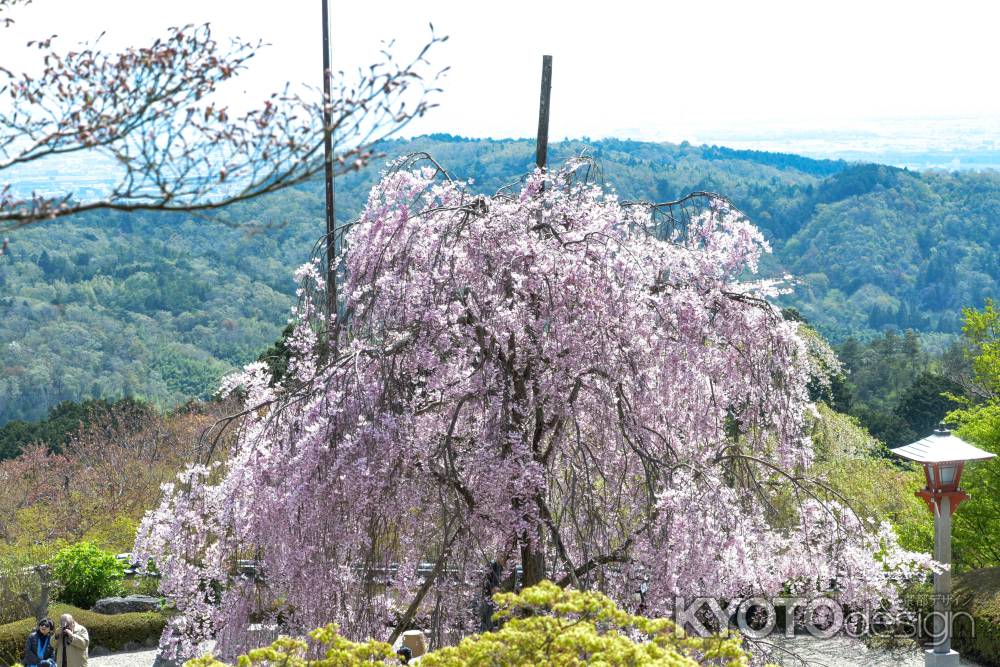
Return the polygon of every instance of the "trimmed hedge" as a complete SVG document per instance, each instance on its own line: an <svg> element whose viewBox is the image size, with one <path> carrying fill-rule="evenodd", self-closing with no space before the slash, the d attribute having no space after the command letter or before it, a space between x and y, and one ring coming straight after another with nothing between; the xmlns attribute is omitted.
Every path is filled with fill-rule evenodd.
<svg viewBox="0 0 1000 667"><path fill-rule="evenodd" d="M74 619L88 630L91 647L100 646L113 651L121 650L128 644L141 644L158 640L166 623L164 616L155 612L108 615L99 614L63 604L57 604L50 607L49 616L58 625L58 617L65 613L73 614ZM36 628L35 619L29 618L0 626L0 665L12 665L21 661L27 636Z"/></svg>
<svg viewBox="0 0 1000 667"><path fill-rule="evenodd" d="M953 612L967 612L974 619L974 634L973 624L967 616L960 616L955 619L953 629L953 648L962 654L978 661L987 667L1000 667L1000 568L989 568L963 573L954 577L953 595Z"/></svg>

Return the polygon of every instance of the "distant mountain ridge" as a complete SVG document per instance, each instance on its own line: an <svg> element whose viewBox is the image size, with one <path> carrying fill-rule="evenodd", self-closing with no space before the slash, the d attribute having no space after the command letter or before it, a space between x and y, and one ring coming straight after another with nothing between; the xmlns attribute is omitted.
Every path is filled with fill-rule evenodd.
<svg viewBox="0 0 1000 667"><path fill-rule="evenodd" d="M168 405L212 393L222 373L253 359L279 335L295 298L291 271L305 260L323 228L321 185L314 183L200 218L178 214L92 214L22 230L11 237L11 253L0 260L0 423L21 417L37 418L59 401L132 395ZM597 159L605 179L623 198L667 201L699 189L725 194L764 231L775 251L761 266L765 275L793 274L799 280L794 293L784 298L834 341L892 326L951 336L958 331L961 306L982 304L987 296L997 296L1000 271L1000 175L989 173L922 173L884 166L712 146L675 145L610 139L555 143L550 150L551 165L582 153ZM517 180L534 167L534 143L526 140L465 139L448 134L385 143L386 159L420 150L431 154L457 179L474 179L473 189L488 193ZM380 169L375 166L337 180L338 219L345 223L360 211Z"/></svg>

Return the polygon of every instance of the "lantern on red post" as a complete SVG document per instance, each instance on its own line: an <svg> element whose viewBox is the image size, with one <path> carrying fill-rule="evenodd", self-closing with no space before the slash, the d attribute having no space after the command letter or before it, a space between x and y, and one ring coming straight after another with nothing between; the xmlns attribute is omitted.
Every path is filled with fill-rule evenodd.
<svg viewBox="0 0 1000 667"><path fill-rule="evenodd" d="M926 502L934 517L935 531L935 561L950 566L951 559L951 517L958 505L969 497L959 486L965 462L992 458L994 454L979 449L954 436L946 429L938 429L931 435L909 445L891 450L895 454L903 458L923 464L927 486L915 494ZM950 569L934 575L934 648L925 651L925 667L959 666L959 654L950 647L951 621L950 607L951 578Z"/></svg>

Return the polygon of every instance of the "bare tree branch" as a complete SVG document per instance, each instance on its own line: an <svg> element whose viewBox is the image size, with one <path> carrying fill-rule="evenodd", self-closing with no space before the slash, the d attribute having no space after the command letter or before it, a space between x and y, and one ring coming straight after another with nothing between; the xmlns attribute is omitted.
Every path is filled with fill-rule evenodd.
<svg viewBox="0 0 1000 667"><path fill-rule="evenodd" d="M373 156L373 145L395 133L430 109L438 75L425 78L427 50L448 38L434 35L410 62L396 62L387 50L382 61L359 71L353 80L339 72L328 101L319 93L276 92L257 109L235 116L217 101L219 87L243 72L262 44L235 40L226 46L218 43L207 24L174 28L148 46L110 54L91 45L63 53L53 47L53 37L28 44L42 53L43 72L35 77L0 68L0 93L6 101L0 109L0 230L7 230L54 218L92 210L144 210L187 211L210 210L302 183L323 172L323 131L328 128L341 152L333 159L336 175L362 168ZM92 197L66 192L25 193L17 184L27 166L76 154L106 161L114 176L103 192ZM323 128L323 109L330 111L331 127ZM25 0L0 0L0 12L7 7Z"/></svg>

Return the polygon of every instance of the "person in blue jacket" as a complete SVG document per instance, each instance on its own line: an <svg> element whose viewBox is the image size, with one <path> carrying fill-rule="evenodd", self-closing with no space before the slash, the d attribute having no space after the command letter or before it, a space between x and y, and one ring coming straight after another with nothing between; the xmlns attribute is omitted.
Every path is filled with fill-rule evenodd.
<svg viewBox="0 0 1000 667"><path fill-rule="evenodd" d="M24 667L56 667L52 637L54 626L53 622L47 618L38 622L37 628L28 636L23 659Z"/></svg>

